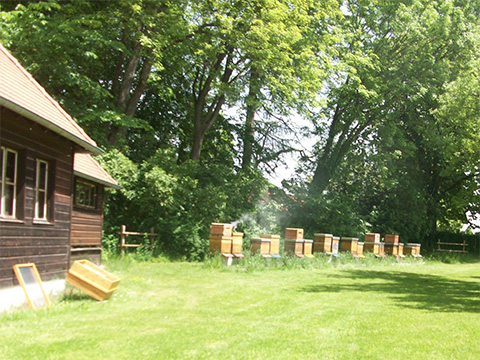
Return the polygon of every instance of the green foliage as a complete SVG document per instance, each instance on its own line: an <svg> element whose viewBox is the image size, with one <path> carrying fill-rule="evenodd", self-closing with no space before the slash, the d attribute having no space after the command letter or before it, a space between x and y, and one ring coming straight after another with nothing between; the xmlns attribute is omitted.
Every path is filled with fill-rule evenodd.
<svg viewBox="0 0 480 360"><path fill-rule="evenodd" d="M112 191L106 203L105 212L106 244L111 244L112 238L116 236L121 225L127 225L127 229L144 232L152 227L158 235L156 239L158 251L177 257L184 257L190 260L199 260L204 258L208 249L208 238L210 223L215 222L231 222L245 212L253 211L258 198L264 192L265 182L262 177L253 174L249 177L239 173L232 173L228 167L220 164L201 164L192 160L177 165L175 154L168 150L158 150L155 155L137 166L114 151L104 154L101 159L106 169L111 171L113 176L117 175L122 189Z"/></svg>

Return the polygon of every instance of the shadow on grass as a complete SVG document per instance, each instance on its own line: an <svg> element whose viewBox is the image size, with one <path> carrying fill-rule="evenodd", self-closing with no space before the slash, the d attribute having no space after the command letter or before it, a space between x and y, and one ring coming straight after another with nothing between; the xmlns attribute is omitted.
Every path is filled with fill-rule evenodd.
<svg viewBox="0 0 480 360"><path fill-rule="evenodd" d="M463 312L480 313L480 281L453 280L442 276L399 272L387 272L368 270L348 270L332 277L333 282L336 277L344 279L348 278L358 282L353 284L340 284L312 285L300 288L299 291L312 293L341 292L387 293L398 302L400 307L421 309L436 312Z"/></svg>

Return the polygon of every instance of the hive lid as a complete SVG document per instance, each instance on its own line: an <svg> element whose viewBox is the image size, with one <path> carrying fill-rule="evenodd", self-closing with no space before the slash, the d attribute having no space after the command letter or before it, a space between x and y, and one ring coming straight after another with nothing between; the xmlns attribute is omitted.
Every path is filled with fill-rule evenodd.
<svg viewBox="0 0 480 360"><path fill-rule="evenodd" d="M358 238L350 237L341 237L341 240L350 241L356 241L360 240Z"/></svg>
<svg viewBox="0 0 480 360"><path fill-rule="evenodd" d="M304 241L304 239L285 239L285 242L294 242L303 243Z"/></svg>
<svg viewBox="0 0 480 360"><path fill-rule="evenodd" d="M260 238L275 239L280 239L280 235L270 234L262 234L261 233Z"/></svg>
<svg viewBox="0 0 480 360"><path fill-rule="evenodd" d="M315 233L314 236L323 237L333 237L333 234L317 233Z"/></svg>

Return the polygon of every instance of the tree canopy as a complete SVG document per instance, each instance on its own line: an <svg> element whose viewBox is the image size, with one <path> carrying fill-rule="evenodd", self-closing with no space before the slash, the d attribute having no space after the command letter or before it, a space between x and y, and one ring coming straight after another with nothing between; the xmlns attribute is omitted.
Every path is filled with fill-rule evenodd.
<svg viewBox="0 0 480 360"><path fill-rule="evenodd" d="M282 226L302 226L310 233L320 231L359 236L368 231L393 232L428 245L439 229L458 232L467 212L478 212L480 85L478 70L480 63L479 0L277 0L229 1L223 0L191 1L121 0L100 2L86 0L0 1L0 40L107 152L100 160L124 186L111 194L106 206L106 234L113 234L121 222L134 227L162 227L161 246L165 251L202 257L210 221L233 221L247 212L259 225L264 214L270 221L262 227L279 232ZM269 184L267 173L275 170L285 155L295 150L296 116L312 122L304 135L316 144L311 154L301 153L297 176L286 180L282 189ZM243 230L253 232L254 225L243 224Z"/></svg>

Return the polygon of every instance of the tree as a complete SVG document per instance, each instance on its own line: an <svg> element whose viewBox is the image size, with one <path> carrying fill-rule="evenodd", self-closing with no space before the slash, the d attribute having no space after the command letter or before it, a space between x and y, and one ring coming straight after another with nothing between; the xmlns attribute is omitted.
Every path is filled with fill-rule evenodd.
<svg viewBox="0 0 480 360"><path fill-rule="evenodd" d="M322 141L318 143L316 167L310 187L312 194L319 194L326 189L339 164L360 139L367 139L383 121L398 121L400 112L412 118L418 118L419 113L426 114L438 107L434 99L443 93L443 86L457 77L456 64L468 61L474 54L470 41L465 38L465 31L469 32L476 21L469 0L461 3L450 1L390 1L368 2L351 0L344 3L345 21L345 33L338 53L337 70L330 78L328 85L327 104L315 119Z"/></svg>

